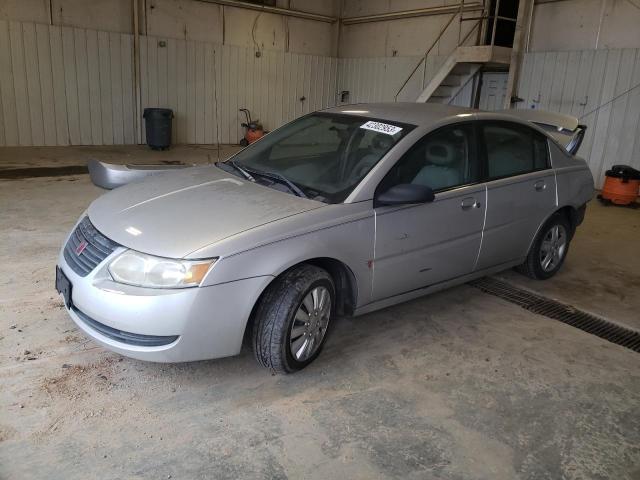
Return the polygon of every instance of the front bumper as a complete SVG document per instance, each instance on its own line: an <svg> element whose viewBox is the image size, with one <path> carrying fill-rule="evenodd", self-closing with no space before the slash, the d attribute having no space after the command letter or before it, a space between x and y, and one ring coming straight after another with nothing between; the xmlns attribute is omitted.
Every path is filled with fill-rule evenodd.
<svg viewBox="0 0 640 480"><path fill-rule="evenodd" d="M79 276L68 266L61 251L57 264L72 283L71 299L73 308L67 311L80 329L89 337L106 348L129 357L156 362L180 362L219 358L239 354L247 321L258 297L271 280L271 276L256 277L205 287L181 289L149 289L118 284L105 277L105 265L111 260L109 256L86 277ZM137 341L149 337L153 339L165 338L153 344Z"/></svg>

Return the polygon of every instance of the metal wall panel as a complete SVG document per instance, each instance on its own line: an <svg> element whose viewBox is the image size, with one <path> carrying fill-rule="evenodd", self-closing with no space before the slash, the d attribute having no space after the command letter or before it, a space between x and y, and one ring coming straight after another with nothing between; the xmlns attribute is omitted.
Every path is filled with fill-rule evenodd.
<svg viewBox="0 0 640 480"><path fill-rule="evenodd" d="M398 57L360 58L338 58L338 91L349 91L348 103L377 102L387 102L394 101L396 94L408 76L422 57L418 56ZM419 67L399 93L397 100L401 102L413 102L436 73L446 59L446 55L429 56L426 63ZM452 105L469 106L471 101L472 82L469 82L452 101Z"/></svg>
<svg viewBox="0 0 640 480"><path fill-rule="evenodd" d="M240 125L245 119L239 108L249 108L254 119L259 119L266 129L271 130L303 114L335 104L335 78L337 74L336 58L271 51L265 51L257 58L253 50L241 47L155 37L148 36L141 44L141 81L142 107L166 107L174 110L174 143L237 143L244 133Z"/></svg>
<svg viewBox="0 0 640 480"><path fill-rule="evenodd" d="M349 102L392 101L396 92L420 57L337 58L268 51L256 58L253 49L207 43L142 36L140 44L140 92L142 107L168 107L174 109L174 143L236 143L243 133L240 124L244 119L238 108L246 107L270 130L305 113L336 104L339 91L350 91ZM144 142L144 130L137 138L132 35L29 23L0 21L0 145L95 145ZM640 87L634 88L640 84L640 49L526 53L524 57L518 95L524 99L516 108L538 108L575 115L589 127L580 154L587 159L599 187L602 183L604 171L614 164L630 164L640 169ZM400 101L413 101L445 59L434 56L415 74L399 96ZM485 87L481 95L481 108L502 108L502 77L485 73ZM470 84L457 97L453 103L464 105L470 103Z"/></svg>
<svg viewBox="0 0 640 480"><path fill-rule="evenodd" d="M381 57L377 58L338 58L338 92L349 91L348 99L345 103L355 103L393 101L396 93L415 65L420 61L421 57ZM413 75L398 97L398 101L414 101L421 90L422 72L420 68L420 74Z"/></svg>
<svg viewBox="0 0 640 480"><path fill-rule="evenodd" d="M591 50L564 52L528 52L524 57L517 95L524 99L516 108L533 108L565 113L578 117L589 128L579 154L588 161L598 187L602 185L605 171L615 164L628 164L640 169L640 49L620 49L616 50ZM338 91L349 91L349 103L376 101L393 101L395 93L421 57L386 57L382 58L338 58ZM506 74L484 73L479 108L489 110L502 109L505 90ZM427 62L426 70L418 69L399 96L398 101L414 101L422 89L422 76L427 83L438 69L445 57L434 57ZM468 84L452 102L457 105L470 105L472 85Z"/></svg>
<svg viewBox="0 0 640 480"><path fill-rule="evenodd" d="M128 137L132 141L133 116L132 101L133 96L131 40L130 35L29 23L0 21L0 141L0 145L94 145L124 143Z"/></svg>
<svg viewBox="0 0 640 480"><path fill-rule="evenodd" d="M1 114L3 127L2 142L3 145L16 145L19 143L18 126L16 121L17 115L17 111L16 100L13 85L13 73L10 35L7 22L0 21L0 98L2 106Z"/></svg>
<svg viewBox="0 0 640 480"><path fill-rule="evenodd" d="M525 100L518 104L516 108L534 108L569 114L578 117L581 123L587 125L587 133L579 154L589 163L598 187L602 186L605 171L615 164L628 164L640 169L640 80L640 49L614 49L610 50L591 50L564 52L534 52L525 54L519 84L518 95Z"/></svg>
<svg viewBox="0 0 640 480"><path fill-rule="evenodd" d="M133 39L132 35L29 23L0 21L0 145L101 145L144 143L144 121L138 137L136 131ZM237 109L245 107L270 130L303 114L335 104L338 66L336 58L269 51L264 51L258 58L252 49L209 43L141 36L140 47L140 87L141 107L166 107L174 110L174 143L237 143L243 134L240 124L245 118Z"/></svg>
<svg viewBox="0 0 640 480"><path fill-rule="evenodd" d="M4 124L12 120L17 122L18 128L18 145L28 145L32 144L31 126L29 108L29 94L27 88L24 45L22 33L22 24L10 22L9 27L10 44L12 48L11 60L11 64L13 76L12 80L16 106L17 119L5 119Z"/></svg>

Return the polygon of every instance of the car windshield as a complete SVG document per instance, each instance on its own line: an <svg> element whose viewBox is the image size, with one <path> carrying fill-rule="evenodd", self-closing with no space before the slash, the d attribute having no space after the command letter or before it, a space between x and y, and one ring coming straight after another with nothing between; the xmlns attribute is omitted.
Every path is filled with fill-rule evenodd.
<svg viewBox="0 0 640 480"><path fill-rule="evenodd" d="M260 183L327 203L341 203L364 177L393 146L415 126L407 124L341 114L315 113L296 120L278 129L240 152L224 165L225 169Z"/></svg>

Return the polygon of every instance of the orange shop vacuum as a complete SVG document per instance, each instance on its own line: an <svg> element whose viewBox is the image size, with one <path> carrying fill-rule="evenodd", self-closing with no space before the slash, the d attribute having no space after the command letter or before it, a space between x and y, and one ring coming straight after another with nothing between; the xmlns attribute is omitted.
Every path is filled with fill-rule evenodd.
<svg viewBox="0 0 640 480"><path fill-rule="evenodd" d="M610 170L605 171L605 182L601 194L597 197L605 204L612 204L628 206L636 204L636 199L639 195L640 181L640 171L626 165L614 165Z"/></svg>
<svg viewBox="0 0 640 480"><path fill-rule="evenodd" d="M260 124L258 120L252 121L250 111L247 109L243 108L238 110L244 113L246 118L246 123L241 123L241 126L245 128L245 136L238 142L241 146L245 147L254 142L260 138L266 133L263 128L262 124Z"/></svg>

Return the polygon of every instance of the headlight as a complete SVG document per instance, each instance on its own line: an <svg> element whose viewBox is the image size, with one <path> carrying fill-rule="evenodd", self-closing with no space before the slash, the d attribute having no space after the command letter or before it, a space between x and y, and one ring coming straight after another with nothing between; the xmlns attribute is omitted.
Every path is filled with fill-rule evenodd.
<svg viewBox="0 0 640 480"><path fill-rule="evenodd" d="M108 269L114 281L121 283L150 288L182 288L198 286L212 265L216 262L217 258L205 260L177 260L152 256L131 250L128 250L119 255L109 264Z"/></svg>

